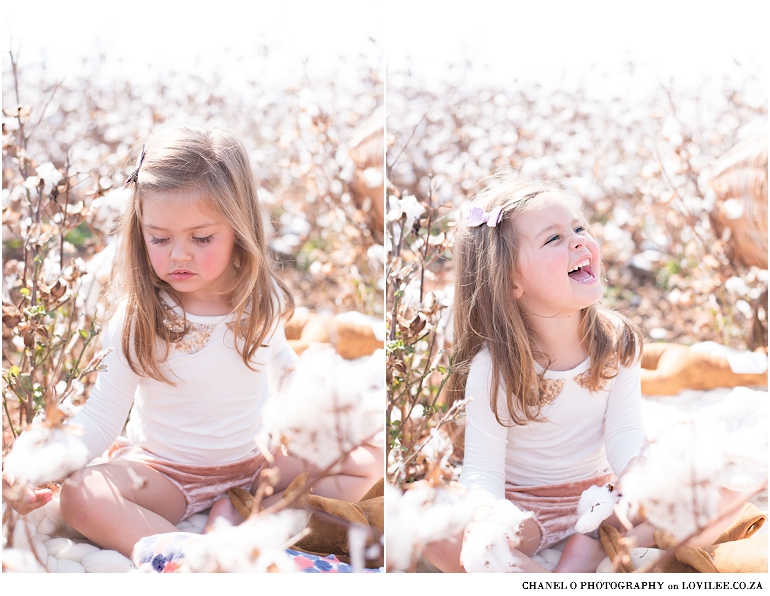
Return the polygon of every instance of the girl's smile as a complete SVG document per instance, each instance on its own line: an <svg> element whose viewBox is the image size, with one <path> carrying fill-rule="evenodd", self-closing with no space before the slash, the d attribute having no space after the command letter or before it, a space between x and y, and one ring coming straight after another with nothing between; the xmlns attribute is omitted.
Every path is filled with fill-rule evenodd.
<svg viewBox="0 0 770 596"><path fill-rule="evenodd" d="M181 295L183 307L192 314L208 315L225 314L230 311L224 296L233 277L232 255L235 244L234 232L224 220L201 201L182 193L177 196L149 197L143 201L143 230L147 251L155 273Z"/></svg>
<svg viewBox="0 0 770 596"><path fill-rule="evenodd" d="M520 239L517 272L514 276L514 297L531 313L546 316L561 314L572 314L600 300L604 292L599 277L601 263L598 245L588 232L584 221L561 196L554 194L544 199L544 203L518 215L514 223Z"/></svg>

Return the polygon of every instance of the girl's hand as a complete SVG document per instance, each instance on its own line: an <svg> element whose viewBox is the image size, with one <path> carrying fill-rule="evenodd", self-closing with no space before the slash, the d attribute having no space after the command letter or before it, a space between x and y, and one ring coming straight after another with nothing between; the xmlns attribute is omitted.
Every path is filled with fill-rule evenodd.
<svg viewBox="0 0 770 596"><path fill-rule="evenodd" d="M21 515L25 515L34 510L50 502L53 496L51 490L46 488L36 489L30 486L26 486L21 495L15 494L19 492L13 488L16 482L14 477L4 471L2 474L2 487L4 499L9 503L11 507Z"/></svg>

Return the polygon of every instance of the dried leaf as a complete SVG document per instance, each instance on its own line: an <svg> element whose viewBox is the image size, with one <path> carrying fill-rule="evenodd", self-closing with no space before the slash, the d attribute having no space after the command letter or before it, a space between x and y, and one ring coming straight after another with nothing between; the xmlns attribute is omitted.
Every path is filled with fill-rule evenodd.
<svg viewBox="0 0 770 596"><path fill-rule="evenodd" d="M254 497L245 489L238 487L228 489L228 494L231 502L238 512L245 518L249 518L252 514L252 509L254 502Z"/></svg>

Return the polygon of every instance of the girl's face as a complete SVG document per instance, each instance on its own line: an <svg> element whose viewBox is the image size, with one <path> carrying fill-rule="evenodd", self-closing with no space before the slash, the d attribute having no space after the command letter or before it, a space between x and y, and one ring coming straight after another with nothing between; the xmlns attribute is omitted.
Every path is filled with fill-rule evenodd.
<svg viewBox="0 0 770 596"><path fill-rule="evenodd" d="M545 197L543 203L518 215L514 221L519 238L519 248L517 270L514 276L514 296L526 312L548 317L564 314L572 315L602 299L603 289L600 281L601 265L598 243L587 232L584 219L558 193L552 193Z"/></svg>
<svg viewBox="0 0 770 596"><path fill-rule="evenodd" d="M188 192L182 191L171 195L151 196L143 200L143 235L151 263L156 274L180 294L184 308L192 314L207 315L226 314L229 310L223 295L234 275L233 258L235 235L228 223L204 204L202 200L190 197Z"/></svg>

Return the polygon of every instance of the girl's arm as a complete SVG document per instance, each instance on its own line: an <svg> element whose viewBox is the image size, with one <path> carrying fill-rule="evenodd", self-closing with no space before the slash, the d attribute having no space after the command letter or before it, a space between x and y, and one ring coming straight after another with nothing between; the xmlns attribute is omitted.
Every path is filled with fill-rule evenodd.
<svg viewBox="0 0 770 596"><path fill-rule="evenodd" d="M105 329L103 341L103 349L112 349L103 360L106 370L99 373L96 383L83 409L70 420L68 424L82 426L84 433L82 439L88 450L91 459L100 455L111 446L122 430L126 422L140 377L130 369L123 355L121 344L122 330L126 310L122 306L112 318Z"/></svg>
<svg viewBox="0 0 770 596"><path fill-rule="evenodd" d="M288 382L298 357L288 344L286 340L284 327L282 321L279 321L273 334L270 340L270 358L267 364L268 383L271 389L279 390Z"/></svg>
<svg viewBox="0 0 770 596"><path fill-rule="evenodd" d="M614 472L620 476L632 462L636 458L640 456L646 457L649 452L649 445L644 428L641 409L640 361L636 361L631 367L620 367L619 371L609 395L604 421L605 431L605 447L607 458Z"/></svg>
<svg viewBox="0 0 770 596"><path fill-rule="evenodd" d="M486 351L482 351L474 360L471 366L466 385L465 395L471 399L466 408L465 441L465 453L460 482L468 488L466 501L474 511L474 517L478 519L489 516L494 509L497 500L505 498L505 466L507 439L507 428L498 423L490 406L491 366L491 359Z"/></svg>

